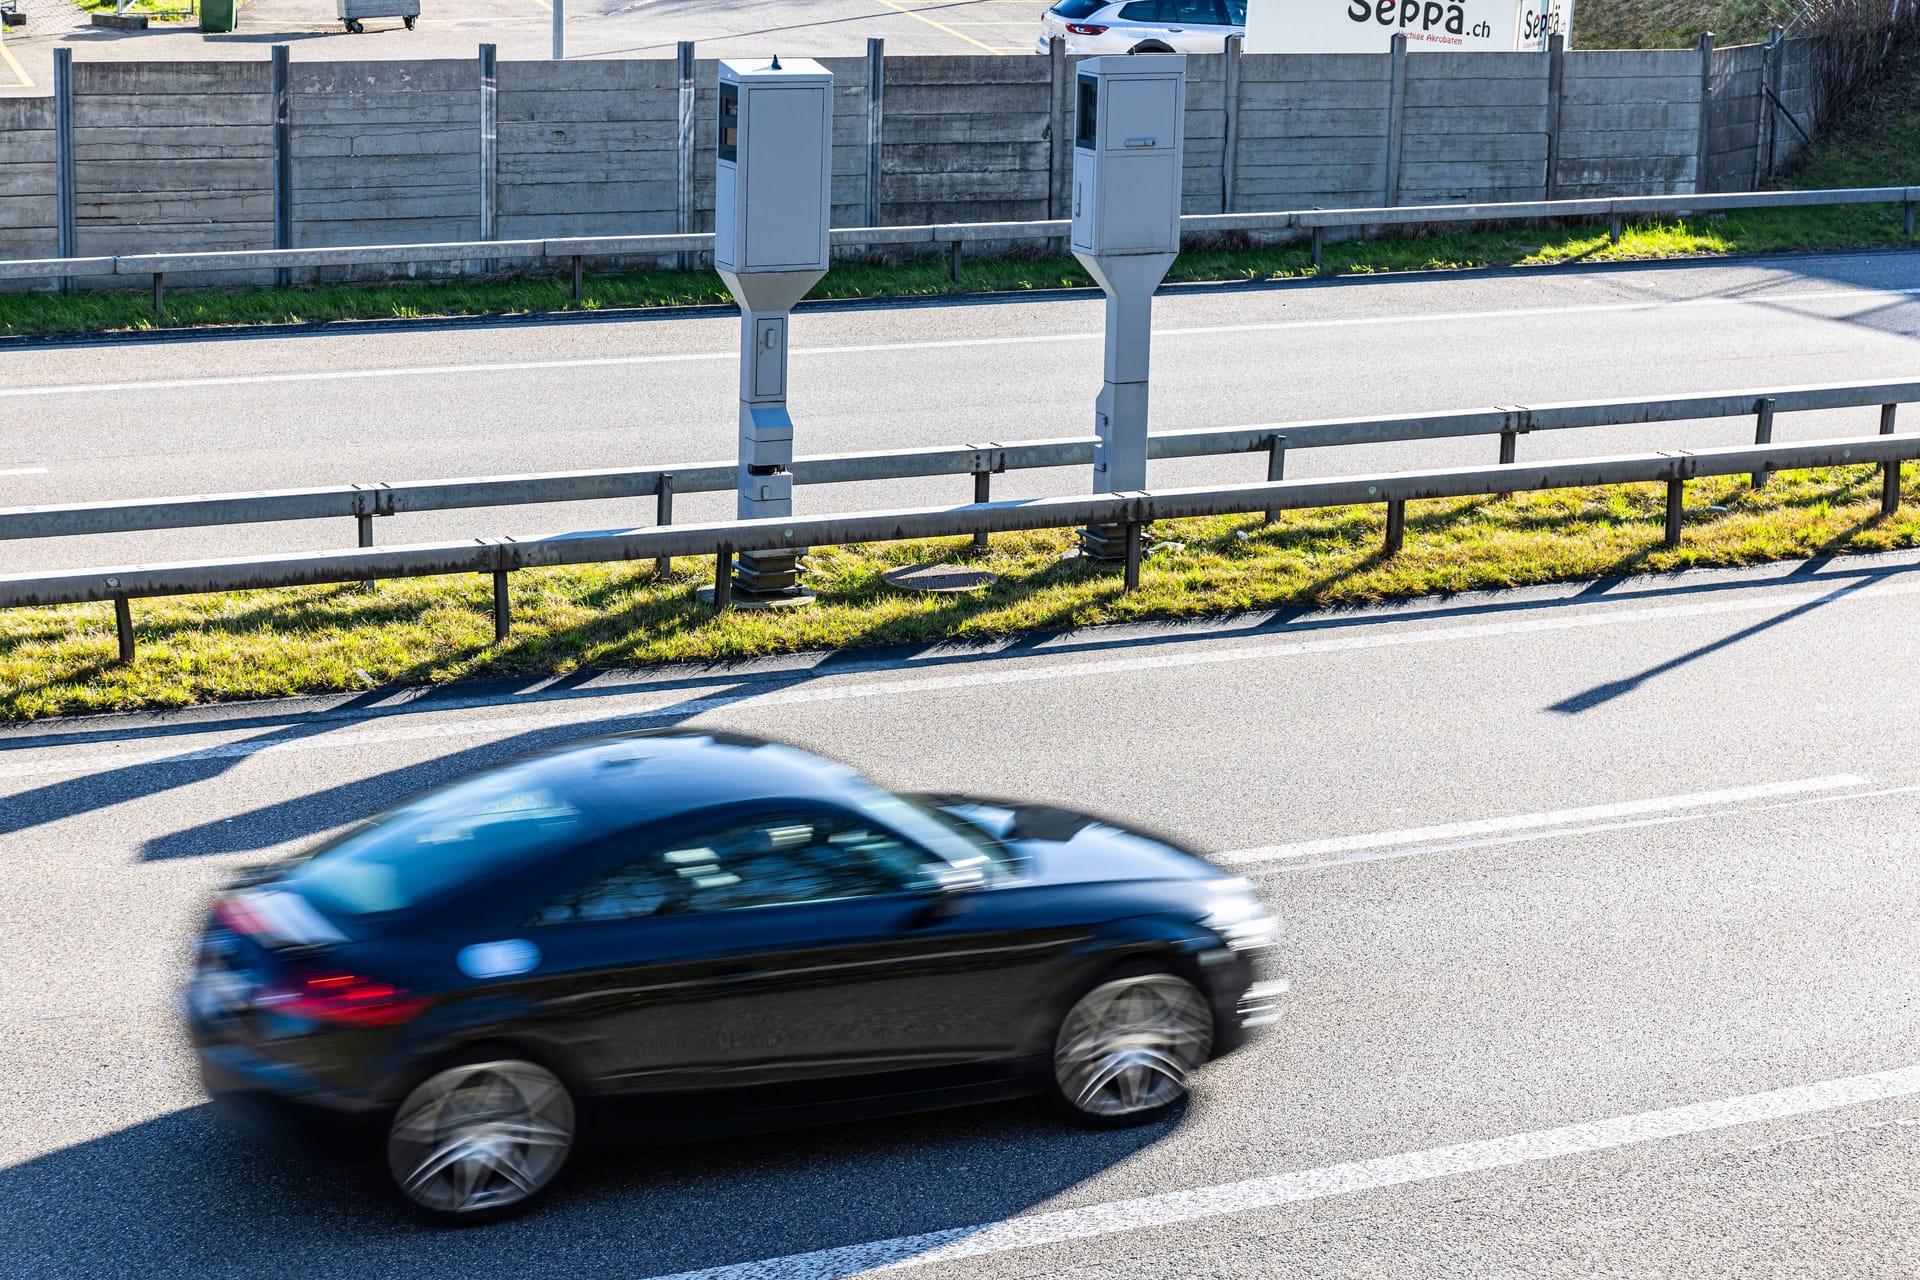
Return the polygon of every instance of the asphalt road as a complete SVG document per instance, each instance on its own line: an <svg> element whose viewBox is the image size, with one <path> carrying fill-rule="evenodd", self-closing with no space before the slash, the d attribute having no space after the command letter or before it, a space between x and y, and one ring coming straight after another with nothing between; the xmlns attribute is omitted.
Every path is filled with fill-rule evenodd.
<svg viewBox="0 0 1920 1280"><path fill-rule="evenodd" d="M394 332L0 349L0 506L723 459L734 457L737 318L717 310L706 317L398 330ZM1584 270L1396 277L1262 288L1173 289L1156 303L1154 429L1223 426L1324 417L1916 376L1920 369L1920 253L1889 253ZM1096 294L804 311L794 319L791 388L798 451L814 453L1091 434L1103 305ZM0 546L0 571L350 545L354 527L347 520ZM649 524L652 500L399 517L377 523L381 543ZM1544 433L1521 442L1523 458L1751 442L1751 422ZM1481 439L1295 452L1287 473L1304 476L1491 462L1496 442ZM958 477L875 485L802 488L796 506L805 513L968 501L971 482ZM1158 463L1150 479L1159 486L1264 478L1261 457ZM1781 417L1778 439L1873 432L1878 410ZM998 476L996 498L1081 491L1091 479L1077 469ZM685 495L676 506L680 520L731 517L731 495Z"/></svg>
<svg viewBox="0 0 1920 1280"><path fill-rule="evenodd" d="M397 19L368 19L363 34L346 33L330 0L245 0L234 33L201 33L195 23L155 24L142 33L94 27L70 0L22 0L28 23L7 33L0 49L0 96L43 96L50 92L54 47L71 47L80 61L154 61L265 60L273 44L287 44L295 61L473 58L480 43L494 43L502 59L545 59L551 57L552 0L423 0L416 28L408 32ZM644 0L565 0L568 58L673 58L679 41L694 40L700 57L761 56L851 57L865 55L867 38L882 38L890 55L1033 54L1046 0Z"/></svg>
<svg viewBox="0 0 1920 1280"><path fill-rule="evenodd" d="M659 1276L697 1270L713 1280L818 1280L903 1261L927 1277L1605 1275L1908 1277L1920 1269L1920 976L1914 940L1919 739L1910 674L1920 660L1920 555L1472 597L1393 609L1070 634L1004 645L606 676L557 687L467 689L53 724L0 736L0 1272L12 1277L150 1275ZM1016 1105L593 1160L546 1211L498 1228L434 1235L392 1211L369 1173L296 1161L226 1135L200 1101L171 1008L204 896L232 869L447 776L534 746L618 726L679 722L776 735L846 758L888 784L1049 798L1130 816L1232 857L1285 915L1284 962L1295 984L1282 1028L1205 1072L1187 1113L1152 1129L1089 1136Z"/></svg>

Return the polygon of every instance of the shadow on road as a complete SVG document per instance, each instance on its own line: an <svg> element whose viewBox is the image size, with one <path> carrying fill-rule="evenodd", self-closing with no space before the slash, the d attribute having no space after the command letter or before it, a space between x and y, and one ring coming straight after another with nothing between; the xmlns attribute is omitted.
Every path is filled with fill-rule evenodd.
<svg viewBox="0 0 1920 1280"><path fill-rule="evenodd" d="M486 1228L449 1232L417 1224L395 1201L378 1166L307 1158L230 1132L209 1106L192 1107L0 1171L0 1252L11 1278L150 1274L251 1277L316 1275L405 1276L639 1277L988 1224L1055 1197L1169 1135L1180 1121L1115 1132L1088 1132L1061 1126L1036 1105L1009 1104L704 1144L584 1153L546 1206L523 1218Z"/></svg>

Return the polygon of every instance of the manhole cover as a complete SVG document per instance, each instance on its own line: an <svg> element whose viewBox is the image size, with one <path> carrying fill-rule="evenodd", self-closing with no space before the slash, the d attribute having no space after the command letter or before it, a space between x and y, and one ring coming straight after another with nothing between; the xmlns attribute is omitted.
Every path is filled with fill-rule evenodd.
<svg viewBox="0 0 1920 1280"><path fill-rule="evenodd" d="M885 583L906 590L941 593L954 593L975 590L989 586L999 581L996 575L985 571L947 564L905 566L885 571L882 576Z"/></svg>

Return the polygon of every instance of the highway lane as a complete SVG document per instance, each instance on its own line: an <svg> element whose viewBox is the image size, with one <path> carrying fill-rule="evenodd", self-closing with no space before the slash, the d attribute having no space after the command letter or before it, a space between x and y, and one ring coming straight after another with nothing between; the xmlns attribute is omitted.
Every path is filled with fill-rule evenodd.
<svg viewBox="0 0 1920 1280"><path fill-rule="evenodd" d="M722 459L733 456L736 319L718 312L702 317L0 350L0 503L13 504ZM1157 303L1153 426L1160 429L1914 375L1920 367L1920 254L1896 253L1576 271L1390 278L1237 290L1173 290ZM1089 432L1099 377L1100 300L1073 296L924 306L814 309L795 319L791 384L799 450L821 452L1052 437ZM0 546L0 570L344 545L353 529L342 521ZM649 523L651 501L408 516L378 522L383 543ZM1525 439L1522 457L1583 456L1620 450L1750 442L1747 422L1557 433ZM1299 452L1287 464L1296 477L1488 461L1491 440ZM944 503L970 496L965 478L801 490L802 511ZM1262 462L1240 457L1158 465L1157 486L1262 477ZM1077 469L998 477L996 497L1073 492L1089 482ZM1780 439L1875 429L1871 411L1781 418ZM730 516L729 495L684 496L677 506L681 520Z"/></svg>
<svg viewBox="0 0 1920 1280"><path fill-rule="evenodd" d="M10 1105L0 1142L0 1271L26 1275L470 1272L506 1255L528 1274L649 1276L717 1266L725 1280L828 1275L943 1248L988 1252L925 1265L927 1276L1529 1273L1910 1275L1920 1228L1910 1175L1920 1118L1919 1063L1920 983L1912 959L1917 727L1903 677L1920 653L1920 555L1481 596L1345 613L1074 633L999 646L605 675L571 687L456 690L43 725L0 738L0 1053ZM1019 1105L594 1161L548 1212L488 1231L427 1237L376 1199L365 1175L276 1157L225 1136L200 1106L170 1012L198 904L231 869L489 759L606 727L679 721L776 735L844 757L887 783L1047 798L1132 816L1237 859L1284 914L1293 999L1282 1031L1208 1071L1195 1106L1176 1123L1130 1133L1084 1136ZM1302 1171L1311 1196L1263 1200L1243 1183ZM1486 1158L1465 1172L1428 1153L1460 1143ZM1171 1196L1204 1190L1208 1212L1180 1222ZM1591 1123L1611 1146L1571 1147L1565 1126ZM1354 1160L1374 1179L1340 1191Z"/></svg>

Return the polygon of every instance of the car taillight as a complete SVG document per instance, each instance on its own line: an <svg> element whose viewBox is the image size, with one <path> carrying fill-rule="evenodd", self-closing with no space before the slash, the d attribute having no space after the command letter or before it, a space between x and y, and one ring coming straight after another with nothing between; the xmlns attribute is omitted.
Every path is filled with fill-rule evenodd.
<svg viewBox="0 0 1920 1280"><path fill-rule="evenodd" d="M1066 23L1066 30L1071 34L1086 36L1095 36L1103 34L1109 29L1103 25Z"/></svg>
<svg viewBox="0 0 1920 1280"><path fill-rule="evenodd" d="M408 1021L430 1002L382 981L345 973L316 973L298 980L296 985L278 988L262 996L259 1003L320 1021L356 1027L391 1027Z"/></svg>

